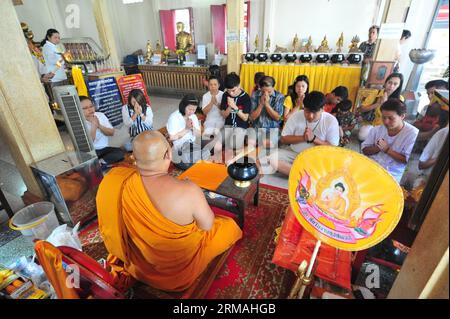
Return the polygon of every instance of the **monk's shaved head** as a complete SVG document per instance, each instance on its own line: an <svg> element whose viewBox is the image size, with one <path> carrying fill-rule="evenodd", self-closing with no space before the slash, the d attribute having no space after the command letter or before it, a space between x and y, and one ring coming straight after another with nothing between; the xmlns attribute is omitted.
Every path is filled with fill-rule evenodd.
<svg viewBox="0 0 450 319"><path fill-rule="evenodd" d="M136 164L138 169L149 170L158 169L158 166L163 164L166 156L168 149L170 153L170 145L162 134L158 131L144 131L136 137L133 141L133 155L136 160Z"/></svg>

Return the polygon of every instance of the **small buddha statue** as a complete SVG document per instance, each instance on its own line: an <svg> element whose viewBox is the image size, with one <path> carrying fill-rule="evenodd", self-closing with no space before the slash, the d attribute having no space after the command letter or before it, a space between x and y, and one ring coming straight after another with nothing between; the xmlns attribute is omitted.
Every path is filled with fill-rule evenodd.
<svg viewBox="0 0 450 319"><path fill-rule="evenodd" d="M160 41L161 40L157 40L156 44L156 48L155 53L160 54L162 53L161 47L162 48Z"/></svg>
<svg viewBox="0 0 450 319"><path fill-rule="evenodd" d="M313 49L312 38L313 37L309 36L308 40L305 46L305 50L307 50L304 52L313 52Z"/></svg>
<svg viewBox="0 0 450 319"><path fill-rule="evenodd" d="M147 51L145 59L145 61L148 65L149 64L153 55L153 52L150 40L147 43Z"/></svg>
<svg viewBox="0 0 450 319"><path fill-rule="evenodd" d="M165 46L163 51L162 52L164 56L165 62L167 63L168 58L171 52L169 48L166 46Z"/></svg>
<svg viewBox="0 0 450 319"><path fill-rule="evenodd" d="M255 38L254 45L255 49L254 47L254 52L257 52L259 45L259 38L258 33Z"/></svg>
<svg viewBox="0 0 450 319"><path fill-rule="evenodd" d="M267 36L266 43L266 50L265 50L268 54L270 51L271 41L269 36Z"/></svg>
<svg viewBox="0 0 450 319"><path fill-rule="evenodd" d="M358 36L359 35L357 35L353 37L351 41L351 45L349 47L349 51L350 53L359 52L359 49L358 44L360 40Z"/></svg>
<svg viewBox="0 0 450 319"><path fill-rule="evenodd" d="M336 52L340 53L342 52L343 42L344 44L343 32L342 32L336 44L337 47Z"/></svg>
<svg viewBox="0 0 450 319"><path fill-rule="evenodd" d="M325 36L321 43L321 44L317 50L317 52L323 53L328 52L330 51L328 46L328 42L326 38L326 36Z"/></svg>
<svg viewBox="0 0 450 319"><path fill-rule="evenodd" d="M298 47L299 41L298 36L296 33L292 43L292 52L297 52L299 48Z"/></svg>
<svg viewBox="0 0 450 319"><path fill-rule="evenodd" d="M178 33L177 32L176 39L176 50L183 50L186 52L191 52L193 48L193 42L192 37L190 33L184 31L184 23L182 22L177 22L176 25Z"/></svg>

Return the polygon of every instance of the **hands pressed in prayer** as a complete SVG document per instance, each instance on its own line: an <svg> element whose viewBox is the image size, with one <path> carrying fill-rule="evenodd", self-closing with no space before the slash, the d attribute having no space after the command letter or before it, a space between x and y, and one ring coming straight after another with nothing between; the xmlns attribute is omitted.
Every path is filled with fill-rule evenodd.
<svg viewBox="0 0 450 319"><path fill-rule="evenodd" d="M186 129L191 130L193 127L193 123L192 119L188 118L186 120Z"/></svg>
<svg viewBox="0 0 450 319"><path fill-rule="evenodd" d="M135 108L136 115L137 114L139 115L142 114L142 108L140 104L138 103L136 103Z"/></svg>
<svg viewBox="0 0 450 319"><path fill-rule="evenodd" d="M211 100L211 102L212 104L217 106L218 104L217 99L217 95L212 95Z"/></svg>
<svg viewBox="0 0 450 319"><path fill-rule="evenodd" d="M305 130L304 137L307 142L312 140L314 138L314 134L311 128L307 127Z"/></svg>
<svg viewBox="0 0 450 319"><path fill-rule="evenodd" d="M236 111L240 110L239 109L236 105L233 98L228 97L227 99L228 103L228 105L232 110L236 112Z"/></svg>
<svg viewBox="0 0 450 319"><path fill-rule="evenodd" d="M270 101L269 93L265 92L262 97L263 103L266 108L271 106L270 105L269 103Z"/></svg>
<svg viewBox="0 0 450 319"><path fill-rule="evenodd" d="M386 153L389 149L389 146L387 142L383 139L379 139L378 141L377 139L376 145L380 150Z"/></svg>
<svg viewBox="0 0 450 319"><path fill-rule="evenodd" d="M99 121L96 115L93 115L92 117L87 120L92 124L93 127L98 128L100 125Z"/></svg>

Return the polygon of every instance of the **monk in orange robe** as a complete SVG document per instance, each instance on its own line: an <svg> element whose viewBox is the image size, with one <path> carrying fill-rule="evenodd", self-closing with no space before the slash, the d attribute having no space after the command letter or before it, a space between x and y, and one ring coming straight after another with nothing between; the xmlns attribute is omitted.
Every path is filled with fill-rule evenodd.
<svg viewBox="0 0 450 319"><path fill-rule="evenodd" d="M242 232L233 219L214 215L207 202L201 189L190 181L176 179L168 174L168 169L172 159L172 154L170 146L162 134L156 131L144 131L133 140L133 154L136 160L137 169L123 167L113 168L104 178L98 189L97 202L99 228L106 247L113 256L123 262L123 269L133 277L158 289L169 291L181 291L187 289L205 269L210 261L227 250L242 237Z"/></svg>

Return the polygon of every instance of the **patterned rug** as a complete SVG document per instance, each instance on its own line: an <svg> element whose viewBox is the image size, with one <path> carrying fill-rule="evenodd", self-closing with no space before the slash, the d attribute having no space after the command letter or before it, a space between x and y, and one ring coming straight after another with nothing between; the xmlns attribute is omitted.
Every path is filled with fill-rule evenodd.
<svg viewBox="0 0 450 319"><path fill-rule="evenodd" d="M245 224L243 238L231 250L224 265L217 275L205 297L211 299L243 299L264 298L269 299L286 298L295 278L291 272L275 265L271 261L275 247L274 239L275 235L274 229L282 224L284 214L289 202L287 191L285 190L261 184L259 206L255 207L251 205L246 211ZM95 259L106 258L107 252L100 235L97 223L93 223L80 232L80 239L83 245L83 251Z"/></svg>

